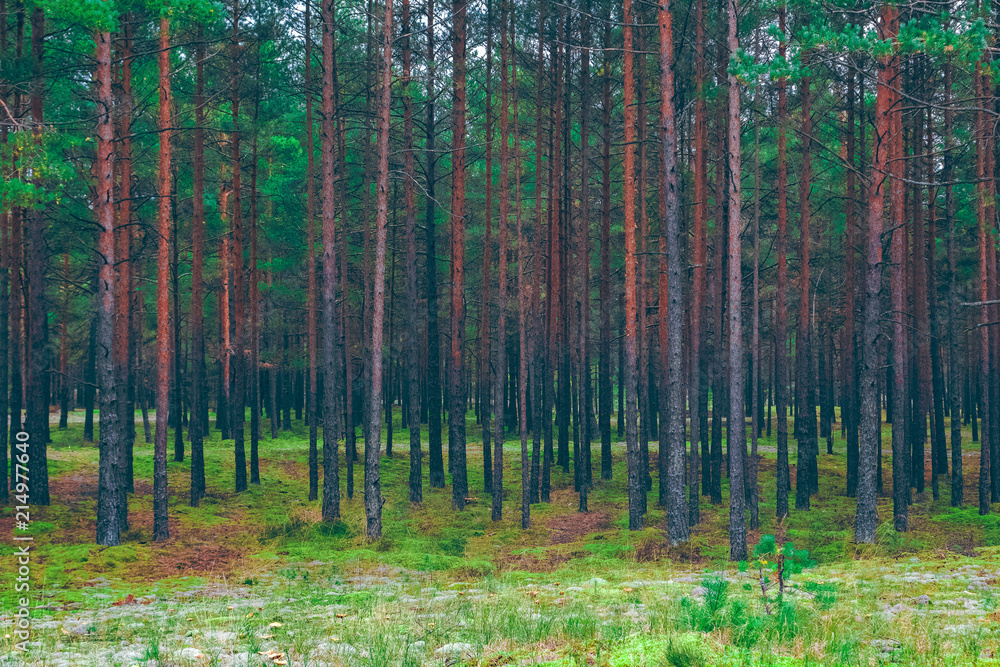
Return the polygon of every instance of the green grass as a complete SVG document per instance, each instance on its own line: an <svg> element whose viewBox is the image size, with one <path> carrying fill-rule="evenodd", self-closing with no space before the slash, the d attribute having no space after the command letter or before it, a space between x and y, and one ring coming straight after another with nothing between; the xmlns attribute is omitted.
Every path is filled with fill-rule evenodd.
<svg viewBox="0 0 1000 667"><path fill-rule="evenodd" d="M844 495L845 444L835 429L834 454L819 456L820 492L813 497L811 511L794 511L785 523L787 538L821 564L806 580L821 593L782 613L764 614L747 590L735 590L716 627L697 626L682 598L694 584L672 589L661 600L643 589L629 604L646 604L648 627L625 620L620 590L588 592L567 604L551 597L540 619L520 588L527 582L583 582L595 576L619 583L645 577L664 581L682 573L728 568L728 490L724 482L722 506L701 501L701 521L686 544L670 548L664 537L664 512L656 506L656 442L651 442L652 480L645 531L628 532L623 444L615 441L613 480L600 481L600 443L593 450L595 488L590 492L590 523L578 524L572 473L553 467L552 502L532 506L532 528L520 530L520 444L515 439L504 443L506 496L503 520L490 521L490 496L484 492L479 426L467 418L470 504L463 513L451 510L451 488L431 489L427 483L426 439L424 443L424 502L418 506L408 502L409 452L397 409L394 426L394 456L381 458L384 534L377 542L365 540L362 462L354 466L355 497L346 497L347 464L341 447L341 521L321 524L319 501L308 501L308 430L300 423L260 443L261 483L240 494L233 493L233 445L213 431L205 446L208 495L197 509L188 505L190 461L168 462L171 540L152 543L152 451L138 427L134 463L137 494L130 496L130 528L121 547L99 548L93 542L96 498L79 484L96 483L98 449L82 440L82 424L54 433L49 449L53 506L32 508L33 591L43 603L92 605L95 578L111 581L102 591L114 597L174 594L212 581L274 591L319 605L342 605L355 614L393 615L400 622L375 629L343 622L338 632L370 648L366 664L419 664L428 657L400 654L398 636L425 637L427 642L471 641L482 649L476 659L517 662L533 655L554 665L599 664L714 665L869 664L872 632L897 629L874 625L867 614L878 615L887 600L912 598L914 587L867 583L867 575L912 557L947 568L965 564L995 565L1000 539L1000 518L979 516L975 508L951 508L949 480L941 478L942 499L914 495L909 533L896 533L891 527L891 457L883 455L884 496L879 499L880 528L876 545L853 544L854 499ZM350 574L390 568L394 576L420 578L424 587L472 581L495 594L497 604L476 606L458 601L452 612L466 623L460 630L431 629L390 600L359 590L329 595L325 587ZM972 664L950 659L985 652L995 635L947 641L907 626L912 645L890 659L905 664ZM750 534L751 545L763 534L776 532L773 438L762 438L760 530ZM253 632L217 609L200 619L251 639ZM977 457L965 457L966 497L973 498ZM306 633L288 637L286 652L308 654ZM11 586L0 592L0 613L11 611L16 600ZM932 659L921 643L950 646ZM0 554L10 562L14 548L5 543ZM818 600L834 596L836 603L824 609ZM780 655L763 649L776 645L783 647Z"/></svg>

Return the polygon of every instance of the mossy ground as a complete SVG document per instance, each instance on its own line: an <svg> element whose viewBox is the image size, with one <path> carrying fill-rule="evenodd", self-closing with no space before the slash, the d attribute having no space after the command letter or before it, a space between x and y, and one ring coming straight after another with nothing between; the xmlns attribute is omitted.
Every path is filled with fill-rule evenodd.
<svg viewBox="0 0 1000 667"><path fill-rule="evenodd" d="M93 603L94 582L112 598L149 595L167 596L213 582L251 586L285 572L279 583L312 587L307 597L325 598L315 579L384 567L417 574L438 585L477 580L503 582L503 592L526 581L581 581L594 576L625 580L643 575L658 578L728 568L728 491L724 485L722 506L701 500L701 521L686 544L670 548L664 538L664 512L656 506L657 475L654 468L645 531L628 532L623 444L615 439L613 480L602 482L597 468L587 516L578 514L572 474L554 466L551 502L532 506L532 528L520 529L520 444L515 438L505 443L505 508L503 521L490 521L490 496L484 492L480 430L469 413L468 463L470 494L474 499L463 513L451 510L451 488L433 489L426 483L426 432L424 436L424 503L408 503L409 452L396 410L393 456L381 458L384 535L373 543L364 538L363 467L355 465L355 496L346 497L347 468L341 448L342 521L331 525L321 524L318 501L308 501L308 430L301 422L260 443L261 483L240 494L234 494L232 441L221 441L214 428L205 448L208 494L197 509L188 506L190 461L168 463L171 539L161 544L152 542L152 444L145 444L139 427L135 449L136 493L130 497L130 528L121 547L104 548L94 545L98 454L96 445L84 442L79 424L54 433L49 449L52 506L32 508L33 561L32 585L36 603L63 610ZM1000 518L979 516L974 507L952 508L949 501L950 480L940 479L941 499L933 501L930 484L910 508L910 531L902 535L891 529L891 456L883 454L884 496L879 499L880 530L877 545L860 546L853 543L854 500L844 494L845 445L835 424L834 455L826 454L822 441L819 462L820 492L813 497L811 511L793 511L785 526L788 540L808 551L821 566L817 576L864 582L864 573L913 556L947 569L961 565L995 566L1000 542ZM713 664L696 657L686 663L684 625L662 619L663 636L638 639L627 632L619 639L645 655L678 653L677 661L654 664ZM750 543L779 529L775 518L774 439L761 437L761 529L751 532ZM578 664L574 655L594 656L593 639L604 632L571 630L591 622L584 619L565 623L554 635L555 664ZM974 500L979 450L965 430L966 497ZM771 656L770 663L755 649L735 664L808 664L808 643L799 656ZM902 596L880 586L865 597L866 613L875 613L882 601ZM3 612L11 612L16 598L11 584L0 596ZM729 656L732 638L713 630L715 646ZM0 551L13 573L13 548L8 540ZM679 619L680 608L658 611L664 619ZM500 627L489 636L518 644ZM10 518L0 521L0 531L13 532ZM361 599L345 598L336 603L353 607ZM597 442L592 459L599 466L601 446ZM655 463L657 442L650 443L650 460ZM627 664L612 660L612 650L600 664ZM262 421L262 436L270 433L267 420ZM573 631L588 639L573 640Z"/></svg>

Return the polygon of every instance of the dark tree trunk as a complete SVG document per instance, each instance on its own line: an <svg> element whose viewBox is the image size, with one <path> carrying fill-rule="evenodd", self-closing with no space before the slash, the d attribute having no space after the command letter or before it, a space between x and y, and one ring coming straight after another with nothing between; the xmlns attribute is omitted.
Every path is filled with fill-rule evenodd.
<svg viewBox="0 0 1000 667"><path fill-rule="evenodd" d="M580 483L580 511L587 511L588 492L592 482L592 466L591 449L594 419L590 351L590 303L591 299L590 278L590 150L589 103L581 106L580 128L581 142L580 165L580 213L578 223L578 255L579 307L578 330L580 387L578 416L580 435L580 455L582 460L574 460L574 469L582 469ZM580 26L582 47L580 90L582 99L589 100L591 92L590 56L591 32L589 12L589 1L585 5L588 15L582 16Z"/></svg>
<svg viewBox="0 0 1000 667"><path fill-rule="evenodd" d="M204 197L204 61L207 56L203 30L199 29L196 57L195 125L193 153L193 211L192 234L191 303L191 351L193 358L191 373L191 387L192 423L189 429L189 437L191 444L191 506L197 507L206 490L204 455L204 437L208 432L208 424L201 419L208 396L205 363L205 343L203 317L204 226L205 222Z"/></svg>
<svg viewBox="0 0 1000 667"><path fill-rule="evenodd" d="M137 328L141 329L141 321L134 314L139 296L136 284L132 253L134 236L138 237L138 229L132 225L132 127L133 117L132 80L132 40L131 13L124 14L123 38L119 130L121 141L120 161L121 181L119 196L119 237L116 242L121 250L116 252L119 269L119 283L120 291L116 293L116 312L116 338L126 342L118 355L117 370L120 408L122 412L123 464L124 484L120 492L124 494L134 492L133 454L135 437L135 372L133 362L140 335L135 332ZM127 529L127 511L123 517L122 530ZM122 503L127 507L127 497L123 496Z"/></svg>
<svg viewBox="0 0 1000 667"><path fill-rule="evenodd" d="M336 135L333 69L335 22L335 0L324 0L321 6L323 79L322 100L322 141L321 158L322 170L323 306L322 310L323 394L323 484L322 515L323 521L330 522L340 519L339 453L338 440L340 433L340 413L337 401L337 389L339 385L339 359L336 347L338 335L336 312L336 240L335 161ZM376 444L375 457L377 464L378 448ZM376 399L374 409L378 410L379 404ZM376 418L376 431L380 432Z"/></svg>
<svg viewBox="0 0 1000 667"><path fill-rule="evenodd" d="M464 285L465 225L465 158L466 94L466 18L467 6L464 0L453 0L452 13L453 78L452 145L453 168L451 202L451 329L450 356L449 455L452 469L453 507L459 510L464 509L468 491L466 461L465 423L466 405L464 354L465 322Z"/></svg>
<svg viewBox="0 0 1000 667"><path fill-rule="evenodd" d="M666 254L667 293L661 290L659 326L661 331L661 346L663 342L662 330L666 329L666 368L660 370L666 373L666 430L666 440L660 439L659 448L666 451L666 471L661 468L660 475L666 475L668 539L674 545L688 540L690 536L689 517L690 510L685 500L685 426L682 337L684 324L682 266L680 251L680 200L676 162L677 142L676 123L673 99L674 93L672 16L668 1L664 0L658 10L661 82L661 152L665 214L661 228ZM693 445L691 460L696 459L697 451ZM696 485L696 477L692 476L692 483Z"/></svg>
<svg viewBox="0 0 1000 667"><path fill-rule="evenodd" d="M930 406L932 419L931 442L933 499L939 501L940 495L938 475L947 475L947 455L945 441L944 414L944 382L941 355L938 318L936 274L937 216L936 203L937 187L930 187L928 197L928 228L926 248L927 256L926 275L928 300L928 315L932 393ZM933 152L933 117L928 108L927 119L927 142L928 156ZM934 183L934 168L931 159L926 156L921 167L929 182Z"/></svg>
<svg viewBox="0 0 1000 667"><path fill-rule="evenodd" d="M889 159L888 138L891 129L889 115L892 102L890 84L892 73L890 58L886 56L878 60L877 101L871 172L873 181L868 188L868 228L864 308L861 351L859 435L859 451L855 540L860 543L874 543L878 521L876 501L878 490L877 479L879 475L881 418L879 389L879 375L882 363L879 347L880 321L882 314L881 292L882 286L882 234L884 223L885 170ZM894 26L894 10L888 5L883 5L878 28L880 38L892 37Z"/></svg>
<svg viewBox="0 0 1000 667"><path fill-rule="evenodd" d="M427 189L425 209L426 259L427 340L427 381L429 480L431 488L443 488L445 484L442 446L440 354L440 345L438 333L438 281L435 221L435 172L437 156L435 150L435 113L434 109L435 89L435 57L434 34L435 25L433 0L427 0L427 57L428 63L426 139L425 145L427 156L426 176Z"/></svg>
<svg viewBox="0 0 1000 667"><path fill-rule="evenodd" d="M598 380L599 388L599 427L601 435L601 449L602 455L601 478L608 481L612 478L611 419L613 408L613 393L611 375L611 300L610 277L610 226L611 210L610 191L611 169L610 157L611 139L611 96L610 92L611 68L610 44L611 36L611 24L608 14L604 22L605 29L603 39L604 51L602 85L602 134L603 138L602 161L602 203L600 247L600 339Z"/></svg>
<svg viewBox="0 0 1000 667"><path fill-rule="evenodd" d="M251 152L250 216L249 297L250 324L249 329L249 371L247 375L249 380L250 420L250 484L260 484L259 454L261 403L260 338L260 304L258 256L258 144L259 126L258 121L259 95L255 95L253 118L253 136ZM259 81L260 40L256 39L257 51L255 59L258 63L257 77Z"/></svg>
<svg viewBox="0 0 1000 667"><path fill-rule="evenodd" d="M27 213L28 237L25 251L27 282L27 313L26 344L28 355L25 395L26 399L26 420L25 429L29 434L27 470L30 481L30 504L45 506L50 504L49 493L47 453L48 429L48 403L46 397L50 375L48 371L48 352L46 342L47 305L44 292L47 261L44 233L45 223L44 212L41 207L35 207ZM43 119L43 63L44 11L36 5L31 18L32 81L31 88L31 114L36 144L40 143ZM41 176L36 172L33 177L35 187L41 187Z"/></svg>
<svg viewBox="0 0 1000 667"><path fill-rule="evenodd" d="M756 123L754 139L754 182L753 205L753 274L752 301L751 366L749 377L752 384L750 401L752 418L751 425L751 449L749 463L746 467L748 476L746 482L748 488L747 499L750 505L750 530L757 530L759 526L758 441L760 430L761 383L760 378L760 283L759 276L760 254L760 191L761 187L760 142L760 125ZM760 55L759 31L755 35L755 54ZM756 94L753 105L757 106Z"/></svg>
<svg viewBox="0 0 1000 667"><path fill-rule="evenodd" d="M518 423L521 451L521 528L526 529L530 526L531 476L528 448L528 360L529 356L527 322L530 305L524 274L524 269L527 258L527 246L523 226L520 180L520 172L521 166L519 145L517 64L513 56L513 46L515 39L515 21L513 12L509 11L509 33L507 37L507 60L510 67L510 81L507 87L513 98L514 171L515 179L514 200L516 204L517 233L518 239L517 274L518 296Z"/></svg>
<svg viewBox="0 0 1000 667"><path fill-rule="evenodd" d="M323 414L322 407L317 404L317 366L318 358L317 351L318 341L316 311L317 285L315 243L316 238L315 211L315 171L313 121L313 98L311 20L311 3L305 3L305 67L307 190L306 198L308 239L307 302L307 335L309 374L309 472L309 501L317 500L319 496L319 474L318 429L319 416ZM282 401L287 406L289 397L283 392ZM285 354L287 358L287 331L284 338ZM274 416L280 421L280 412ZM287 377L287 367L282 376Z"/></svg>
<svg viewBox="0 0 1000 667"><path fill-rule="evenodd" d="M797 367L796 387L798 398L798 406L795 423L798 447L795 506L797 510L810 510L810 495L816 491L817 482L814 480L818 447L813 374L812 334L810 324L810 206L809 197L811 186L811 99L809 78L805 77L800 83L802 98L801 118L802 144L802 161L799 174L800 196L800 250L798 331L796 339Z"/></svg>
<svg viewBox="0 0 1000 667"><path fill-rule="evenodd" d="M23 300L24 290L22 268L24 264L23 219L23 207L14 207L11 216L11 227L9 253L11 282L10 287L10 414L10 439L12 458L13 459L17 433L22 431L23 419L23 385L24 339ZM85 427L85 438L89 435L89 439L93 442L93 420L94 390L92 387L89 396L90 411L89 430ZM91 382L96 384L96 370L91 377ZM90 367L94 367L94 363L89 363ZM91 348L96 353L96 347Z"/></svg>
<svg viewBox="0 0 1000 667"><path fill-rule="evenodd" d="M93 442L94 436L94 410L97 382L96 360L97 356L97 319L96 314L91 317L86 366L85 365L83 398L84 408L84 441ZM14 411L14 399L15 388L12 381L8 402L4 406L10 406L10 416L13 421L18 415ZM15 331L11 325L11 334L9 340L9 347L12 358L14 349L17 345L17 337ZM9 266L13 263L10 258L13 252L8 241L6 253ZM17 372L17 366L12 359L10 363L10 374L12 378ZM10 218L11 222L18 222L17 217L11 213ZM10 321L16 320L15 316L11 314ZM14 432L14 424L12 423L11 432ZM8 301L7 311L11 313ZM8 271L12 276L14 271Z"/></svg>
<svg viewBox="0 0 1000 667"><path fill-rule="evenodd" d="M856 129L855 112L855 80L853 69L848 72L847 87L847 125L845 129L845 151L848 167L846 175L845 226L844 258L845 268L845 318L842 356L843 378L841 415L846 443L846 490L849 497L856 497L858 480L858 413L859 409L857 377L855 316L857 281L857 268L855 248L855 238L857 224L856 215L855 133Z"/></svg>
<svg viewBox="0 0 1000 667"><path fill-rule="evenodd" d="M9 211L2 211L0 215L0 500L8 500L12 477L9 473L9 462L7 449L9 432L6 427L9 416L9 391L8 387L9 369L9 349L10 331L9 326L10 246L9 226L12 217ZM90 395L90 440L92 440L93 420L93 365L89 359L95 351L96 319L93 315L90 319L90 334L84 384L84 395ZM0 123L0 150L4 149L8 139L8 123ZM6 52L6 43L0 47L0 52ZM5 28L0 29L0 33L6 39Z"/></svg>
<svg viewBox="0 0 1000 667"><path fill-rule="evenodd" d="M911 482L919 494L923 493L925 486L925 473L924 456L927 432L927 425L932 388L930 366L930 328L928 308L926 241L922 199L920 188L912 187L912 205L909 210L913 231L913 241L911 253L914 338L912 346L916 355L914 366L915 375L913 385L916 389L911 401L913 416L911 422L913 430L910 440L912 448L911 467ZM914 153L919 153L923 135L919 113L911 130L911 141L914 146ZM918 179L922 175L919 162L910 166L910 173Z"/></svg>
<svg viewBox="0 0 1000 667"><path fill-rule="evenodd" d="M217 405L217 424L222 441L231 438L231 359L233 354L231 336L230 305L230 270L231 259L229 233L224 233L221 240L219 254L220 279L221 287L218 299L218 307L220 326L221 349L219 358L220 368L220 390ZM230 191L223 186L220 193L219 202L220 218L225 230L227 227L227 208Z"/></svg>
<svg viewBox="0 0 1000 667"><path fill-rule="evenodd" d="M705 465L707 450L703 445L706 434L706 403L701 399L707 388L704 378L703 342L705 337L704 321L706 297L707 230L706 225L707 201L707 112L704 93L705 71L704 0L696 0L695 82L694 173L694 208L692 224L692 291L690 321L690 406L692 461L690 470L689 519L692 526L700 523L699 496L699 482L701 482L701 494L708 495L707 481L710 467ZM698 470L701 463L701 476Z"/></svg>
<svg viewBox="0 0 1000 667"><path fill-rule="evenodd" d="M989 301L988 276L988 246L992 241L990 226L987 222L987 198L989 194L986 179L986 154L989 149L987 138L988 132L985 112L980 105L976 112L976 167L977 171L976 194L977 198L976 207L979 240L978 247L979 272L977 277L979 301ZM980 463L978 493L979 515L990 514L991 492L990 410L983 408L981 412L982 422L982 439L980 449ZM980 330L979 388L980 406L988 400L990 380L990 345L989 308L980 305L978 315ZM985 64L981 61L975 65L976 98L981 99L986 95L986 75L984 71Z"/></svg>
<svg viewBox="0 0 1000 667"><path fill-rule="evenodd" d="M171 208L170 269L172 288L172 351L171 405L170 412L174 428L174 461L179 462L184 460L183 422L184 420L182 363L180 329L181 314L180 306L179 225L177 211L177 194L175 189L177 181L176 170L172 172Z"/></svg>
<svg viewBox="0 0 1000 667"><path fill-rule="evenodd" d="M776 434L777 455L776 472L776 515L780 520L788 516L790 477L788 445L787 390L788 383L787 362L787 194L788 187L786 122L788 111L786 90L787 80L783 77L778 80L778 173L777 195L778 199L776 254L777 258L776 319L775 324L775 374L774 389L777 425ZM785 3L779 5L779 31L784 35L785 27ZM779 45L779 58L784 58L787 44L782 40Z"/></svg>
<svg viewBox="0 0 1000 667"><path fill-rule="evenodd" d="M894 105L890 111L889 160L890 184L889 190L892 215L892 229L890 249L892 267L891 272L891 294L893 330L893 380L893 420L892 431L894 522L897 531L904 532L907 528L907 506L909 502L909 445L906 432L906 419L907 355L907 333L905 317L906 301L905 277L906 265L906 237L903 172L902 113L899 107L899 94L893 91ZM898 35L898 15L894 9L889 23L892 36ZM893 57L889 65L894 75L899 75L899 57Z"/></svg>
<svg viewBox="0 0 1000 667"><path fill-rule="evenodd" d="M510 211L509 190L509 142L510 138L509 121L509 80L508 67L510 63L509 40L507 25L508 5L501 0L501 56L500 183L497 278L497 291L496 370L493 380L493 397L495 414L492 483L492 500L491 517L493 521L501 521L503 500L503 446L505 438L505 380L507 368L506 322L508 235L508 219Z"/></svg>
<svg viewBox="0 0 1000 667"><path fill-rule="evenodd" d="M406 422L409 428L410 467L409 474L409 501L417 503L422 502L422 462L420 422L419 375L419 353L418 290L416 261L416 221L414 174L413 124L411 85L410 8L409 0L402 0L401 32L403 36L403 82L405 173L404 191L406 238L406 293L405 376L403 382L406 399Z"/></svg>
<svg viewBox="0 0 1000 667"><path fill-rule="evenodd" d="M485 70L486 78L484 83L485 107L485 181L483 258L479 336L480 348L477 381L476 385L481 426L483 461L484 493L493 492L491 439L490 424L492 383L490 349L491 268L492 244L492 221L493 131L492 84L492 2L487 0ZM503 373L497 368L498 375Z"/></svg>
<svg viewBox="0 0 1000 667"><path fill-rule="evenodd" d="M369 402L369 421L367 438L365 444L365 484L364 501L367 527L366 534L369 540L379 539L382 534L382 506L384 501L381 495L379 461L380 457L383 336L385 276L386 230L388 214L388 169L390 120L393 13L391 0L386 0L386 4L383 28L383 50L377 135L378 165L373 310L371 328L371 382Z"/></svg>
<svg viewBox="0 0 1000 667"><path fill-rule="evenodd" d="M60 409L59 430L64 430L68 428L69 397L70 389L68 367L69 345L69 286L68 282L69 270L69 254L63 252L63 270L62 303L60 309L60 372L58 380Z"/></svg>
<svg viewBox="0 0 1000 667"><path fill-rule="evenodd" d="M964 487L962 453L962 420L959 415L967 419L969 413L961 407L962 393L958 387L961 368L957 330L958 321L957 255L955 221L955 203L952 183L954 175L953 132L953 111L951 106L952 66L949 61L944 68L945 103L944 125L945 145L943 179L947 183L945 209L947 236L948 278L948 295L947 328L949 357L948 374L948 390L950 402L950 436L952 467L952 478L950 502L953 507L961 507L964 500ZM966 366L965 393L968 397L968 366Z"/></svg>

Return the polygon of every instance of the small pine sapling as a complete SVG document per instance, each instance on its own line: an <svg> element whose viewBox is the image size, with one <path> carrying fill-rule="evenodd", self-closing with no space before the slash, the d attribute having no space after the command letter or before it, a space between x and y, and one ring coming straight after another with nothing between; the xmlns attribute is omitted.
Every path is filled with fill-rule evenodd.
<svg viewBox="0 0 1000 667"><path fill-rule="evenodd" d="M808 550L796 550L793 544L784 540L784 526L782 525L778 538L773 535L763 535L754 550L750 561L742 561L739 566L742 573L756 570L755 578L760 589L766 614L772 614L772 603L781 601L789 579L792 575L801 573L805 569L815 567L815 562L810 559ZM768 594L777 585L778 589L777 597L773 599Z"/></svg>

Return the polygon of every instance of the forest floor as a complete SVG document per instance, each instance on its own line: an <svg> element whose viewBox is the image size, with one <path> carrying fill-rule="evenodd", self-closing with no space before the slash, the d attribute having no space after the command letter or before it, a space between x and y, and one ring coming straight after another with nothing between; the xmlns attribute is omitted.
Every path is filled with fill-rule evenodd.
<svg viewBox="0 0 1000 667"><path fill-rule="evenodd" d="M876 545L860 546L853 542L854 499L844 495L845 444L836 430L832 456L820 441L820 488L807 511L793 511L785 526L786 538L818 564L790 577L793 588L778 602L776 589L762 597L759 578L728 563L728 505L701 500L701 521L686 544L671 548L665 540L663 511L656 506L656 471L644 531L628 532L623 442L614 443L614 479L600 481L600 443L594 447L595 479L587 514L578 513L572 473L554 467L551 503L532 506L532 528L520 530L520 444L514 439L505 443L505 504L503 521L490 521L490 496L484 493L480 429L469 416L469 494L476 498L463 513L451 510L451 488L431 489L425 482L422 506L408 503L409 453L397 411L393 457L381 457L385 536L375 543L364 540L363 468L355 465L355 497L346 497L347 465L341 469L343 521L322 525L318 503L308 497L308 434L301 422L260 444L261 484L234 494L232 443L219 441L217 430L206 444L208 495L197 509L188 506L190 461L169 462L170 540L152 542L152 451L139 426L135 451L136 494L130 497L130 528L119 548L94 545L98 453L74 419L66 431L53 430L49 450L52 506L31 508L32 635L29 654L15 652L12 634L0 639L0 664L77 665L481 665L526 664L567 665L1000 665L1000 515L979 516L974 505L979 449L965 429L966 508L950 507L950 479L940 479L941 499L915 493L908 533L896 533L891 526L891 457L883 454L884 493L879 499L880 526ZM761 528L748 536L751 547L765 534L776 534L773 437L760 439ZM9 623L17 607L15 546L8 538L1 547L0 620ZM14 535L11 506L0 516L0 534Z"/></svg>

